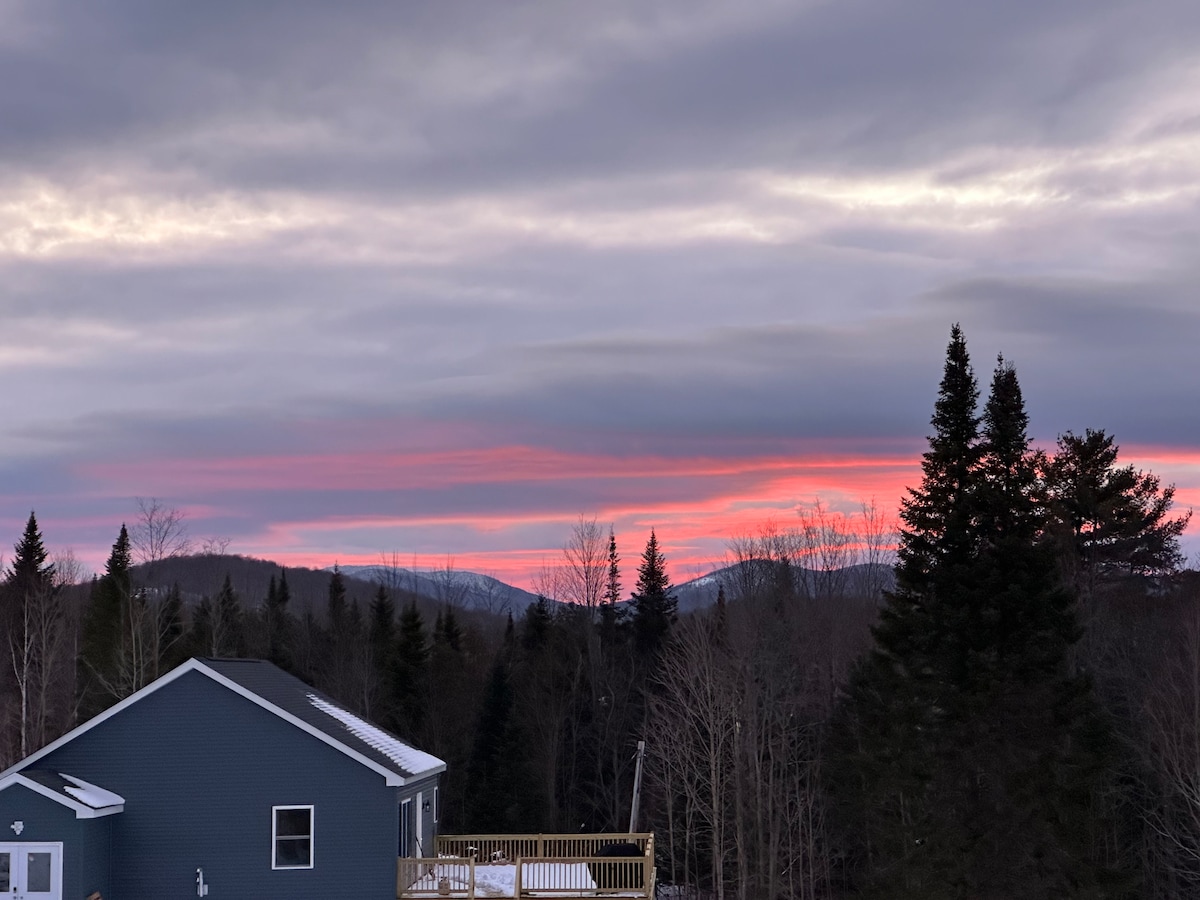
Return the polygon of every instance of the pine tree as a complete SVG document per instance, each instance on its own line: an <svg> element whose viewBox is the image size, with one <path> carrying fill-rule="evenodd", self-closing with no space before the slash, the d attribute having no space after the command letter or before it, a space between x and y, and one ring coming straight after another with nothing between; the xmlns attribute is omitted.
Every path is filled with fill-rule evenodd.
<svg viewBox="0 0 1200 900"><path fill-rule="evenodd" d="M380 583L370 605L367 638L369 648L370 670L368 674L370 681L367 692L371 708L365 711L369 716L380 721L389 721L393 719L394 698L392 688L392 674L395 665L396 637L395 604L386 586Z"/></svg>
<svg viewBox="0 0 1200 900"><path fill-rule="evenodd" d="M466 787L470 798L468 830L479 833L518 832L531 829L536 825L528 811L532 793L528 777L527 753L520 736L515 709L511 670L515 644L513 624L510 616L503 644L492 667L474 731L471 753L468 761Z"/></svg>
<svg viewBox="0 0 1200 900"><path fill-rule="evenodd" d="M51 716L52 688L65 635L64 620L59 588L54 579L54 566L47 563L48 556L35 514L31 511L22 537L15 546L13 560L0 587L0 635L3 639L3 678L0 682L7 696L15 697L17 708L17 728L12 731L16 739L13 749L19 759L45 742Z"/></svg>
<svg viewBox="0 0 1200 900"><path fill-rule="evenodd" d="M631 598L633 607L632 625L635 648L640 658L648 663L656 660L677 617L677 603L666 570L666 561L659 549L655 532L652 528L638 571L638 579Z"/></svg>
<svg viewBox="0 0 1200 900"><path fill-rule="evenodd" d="M21 539L14 547L14 558L5 577L5 587L17 597L34 596L51 588L53 582L54 566L47 563L48 556L36 518L35 513L31 511Z"/></svg>
<svg viewBox="0 0 1200 900"><path fill-rule="evenodd" d="M1027 418L1015 370L1000 359L980 427L974 408L978 394L960 330L954 327L920 486L905 501L896 586L874 631L875 647L853 675L830 740L831 782L848 836L866 857L864 886L873 897L955 898L1091 896L1100 876L1081 861L1084 811L1102 773L1104 737L1086 683L1070 674L1067 653L1078 636L1070 595L1055 587L1052 561L1040 539L1043 522L1036 498L1035 459L1026 434Z"/></svg>
<svg viewBox="0 0 1200 900"><path fill-rule="evenodd" d="M351 658L355 637L349 614L345 581L339 567L335 565L328 587L326 614L326 630L322 657L319 669L319 686L336 699L352 705L356 692L352 683Z"/></svg>
<svg viewBox="0 0 1200 900"><path fill-rule="evenodd" d="M1059 437L1054 455L1040 459L1050 521L1047 533L1056 551L1064 581L1088 600L1104 585L1132 577L1173 574L1184 563L1178 540L1191 519L1190 511L1172 519L1168 515L1174 502L1175 486L1162 487L1157 476L1117 464L1119 449L1112 436L1089 428L1082 437L1068 432Z"/></svg>
<svg viewBox="0 0 1200 900"><path fill-rule="evenodd" d="M243 615L240 600L233 588L230 577L227 573L215 598L204 597L197 610L193 624L193 645L197 647L199 652L210 657L227 658L239 657L244 654L245 639Z"/></svg>
<svg viewBox="0 0 1200 900"><path fill-rule="evenodd" d="M396 653L392 676L392 684L394 700L393 713L395 717L392 729L399 735L411 738L418 733L425 721L428 707L428 689L430 648L425 635L423 619L415 603L409 603L401 614L399 621Z"/></svg>
<svg viewBox="0 0 1200 900"><path fill-rule="evenodd" d="M133 595L131 546L126 526L122 524L118 537L112 548L102 576L93 583L82 626L79 680L81 685L80 713L85 718L97 714L132 692L130 680L123 676L123 648L127 646L126 636L133 603L137 602Z"/></svg>
<svg viewBox="0 0 1200 900"><path fill-rule="evenodd" d="M290 593L285 569L281 569L278 584L272 574L263 611L264 624L266 633L266 655L268 660L286 671L294 673L293 646L295 635L295 622L289 609Z"/></svg>
<svg viewBox="0 0 1200 900"><path fill-rule="evenodd" d="M622 601L621 583L618 554L614 530L610 527L608 547L608 571L604 599L605 603L614 606Z"/></svg>

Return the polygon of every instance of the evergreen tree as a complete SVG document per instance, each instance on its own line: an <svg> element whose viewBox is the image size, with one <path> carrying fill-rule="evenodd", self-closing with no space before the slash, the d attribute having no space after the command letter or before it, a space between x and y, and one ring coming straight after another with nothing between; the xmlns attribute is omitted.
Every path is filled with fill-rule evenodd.
<svg viewBox="0 0 1200 900"><path fill-rule="evenodd" d="M370 606L370 621L368 636L377 664L385 666L389 664L393 653L396 634L395 605L387 588L380 583Z"/></svg>
<svg viewBox="0 0 1200 900"><path fill-rule="evenodd" d="M608 565L607 578L603 600L600 606L598 628L600 648L607 665L616 650L626 623L626 610L621 606L622 598L619 560L614 532L610 526L608 549Z"/></svg>
<svg viewBox="0 0 1200 900"><path fill-rule="evenodd" d="M265 649L267 659L284 670L295 673L292 647L295 633L295 622L289 609L290 593L285 569L281 569L278 584L272 574L269 584L263 611L264 626L266 634Z"/></svg>
<svg viewBox="0 0 1200 900"><path fill-rule="evenodd" d="M337 700L352 706L358 693L353 682L351 659L356 637L348 603L345 581L339 567L335 564L327 594L326 621L327 626L319 674L319 686Z"/></svg>
<svg viewBox="0 0 1200 900"><path fill-rule="evenodd" d="M59 586L54 581L54 566L47 563L48 556L35 515L31 510L23 535L15 546L13 560L0 587L0 633L3 673L0 684L5 696L15 699L16 727L9 732L15 739L13 746L2 751L6 760L19 759L44 743L52 713L52 688L65 634Z"/></svg>
<svg viewBox="0 0 1200 900"><path fill-rule="evenodd" d="M54 565L47 564L48 556L35 514L32 510L21 538L14 547L14 555L5 578L6 599L22 602L24 597L34 597L51 589L53 583Z"/></svg>
<svg viewBox="0 0 1200 900"><path fill-rule="evenodd" d="M831 741L834 791L866 858L865 885L873 896L970 898L1103 896L1104 874L1085 863L1087 808L1104 774L1105 736L1086 682L1070 673L1067 651L1079 636L1070 595L1055 586L1053 562L1039 538L1043 522L1037 503L1034 461L1026 434L1027 418L1015 370L1001 359L994 374L980 438L973 404L977 395L960 330L954 328L921 484L906 501L896 587L874 632L876 645L853 677Z"/></svg>
<svg viewBox="0 0 1200 900"><path fill-rule="evenodd" d="M452 606L447 605L444 611L439 613L435 630L435 644L443 645L449 650L455 653L461 652L462 646L462 629Z"/></svg>
<svg viewBox="0 0 1200 900"><path fill-rule="evenodd" d="M81 685L80 711L83 718L89 718L131 693L129 680L123 676L123 648L126 644L125 630L130 618L133 596L131 546L126 526L122 524L118 537L112 548L102 576L93 582L82 625L79 680Z"/></svg>
<svg viewBox="0 0 1200 900"><path fill-rule="evenodd" d="M391 730L410 739L419 732L425 721L428 707L429 667L430 649L426 638L423 619L415 603L409 603L401 614L399 621L397 645L392 676L394 702L393 711L395 719Z"/></svg>
<svg viewBox="0 0 1200 900"><path fill-rule="evenodd" d="M534 603L527 608L522 631L522 646L527 651L534 651L546 645L554 617L549 600L543 595L539 594Z"/></svg>
<svg viewBox="0 0 1200 900"><path fill-rule="evenodd" d="M328 590L327 609L327 618L331 633L337 634L344 629L345 619L347 611L347 594L344 577L341 572L339 567L335 564Z"/></svg>
<svg viewBox="0 0 1200 900"><path fill-rule="evenodd" d="M1174 501L1175 486L1161 487L1158 477L1117 463L1119 449L1112 436L1089 428L1082 437L1068 432L1058 438L1056 454L1040 459L1049 516L1048 535L1057 553L1064 581L1088 599L1103 585L1135 576L1173 574L1184 561L1178 541L1191 519L1190 511L1173 519L1168 516Z"/></svg>
<svg viewBox="0 0 1200 900"><path fill-rule="evenodd" d="M608 566L607 579L604 598L605 603L614 606L622 601L621 583L618 554L614 530L610 527L608 547Z"/></svg>
<svg viewBox="0 0 1200 900"><path fill-rule="evenodd" d="M370 667L367 694L371 708L365 711L378 721L392 721L394 701L392 686L392 673L395 665L396 637L395 604L386 586L381 583L370 603L367 633Z"/></svg>
<svg viewBox="0 0 1200 900"><path fill-rule="evenodd" d="M532 794L528 780L527 755L518 728L511 678L511 668L515 642L513 624L510 616L503 645L491 669L475 729L467 770L467 793L470 797L468 829L478 833L515 832L527 831L537 825L527 808Z"/></svg>
<svg viewBox="0 0 1200 900"><path fill-rule="evenodd" d="M631 599L633 607L632 625L635 648L640 658L648 662L656 660L677 617L677 603L666 570L666 561L659 549L655 532L652 528L638 571L638 579Z"/></svg>

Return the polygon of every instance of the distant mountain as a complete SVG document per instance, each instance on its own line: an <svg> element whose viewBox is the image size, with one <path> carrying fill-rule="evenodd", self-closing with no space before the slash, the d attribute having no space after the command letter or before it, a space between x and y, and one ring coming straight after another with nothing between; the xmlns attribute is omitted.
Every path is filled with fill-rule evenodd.
<svg viewBox="0 0 1200 900"><path fill-rule="evenodd" d="M481 611L504 614L510 611L518 618L536 599L536 595L487 575L463 570L420 570L381 565L352 566L339 566L341 572L349 579L383 585L428 597L438 602Z"/></svg>
<svg viewBox="0 0 1200 900"><path fill-rule="evenodd" d="M320 615L327 604L332 571L280 565L272 561L236 555L199 554L165 559L150 566L142 565L133 568L135 580L154 588L164 590L178 583L186 605L197 605L203 598L215 596L227 575L244 608L255 609L264 601L272 576L278 581L285 570L291 599L290 608L294 614L301 615L310 610ZM365 610L375 592L375 585L346 578L348 599L358 602ZM410 599L423 599L401 591L393 592L398 605Z"/></svg>
<svg viewBox="0 0 1200 900"><path fill-rule="evenodd" d="M227 574L245 607L255 609L266 596L270 577L278 578L286 570L293 614L301 615L312 609L320 618L326 606L332 570L281 566L275 562L241 556L204 554L167 559L150 566L135 567L135 577L144 584L164 590L178 583L186 604L195 605L206 596L215 596ZM413 600L429 615L448 604L485 614L521 616L536 599L534 594L484 574L461 570L421 570L380 565L338 566L346 580L348 598L366 608L380 583L387 586L398 606ZM802 593L867 597L894 586L894 578L891 566L863 564L826 573L795 566L790 571L795 589ZM745 562L728 566L674 586L680 613L692 612L713 605L722 583L731 599L744 592L745 587L774 577L763 562Z"/></svg>
<svg viewBox="0 0 1200 900"><path fill-rule="evenodd" d="M866 598L892 588L894 584L893 566L877 564L860 564L830 571L822 571L793 566L790 570L790 576L795 590L802 594L855 596ZM680 614L702 609L714 603L721 585L725 586L727 596L735 597L744 592L746 586L763 583L776 577L767 561L749 561L733 564L675 586L674 590Z"/></svg>

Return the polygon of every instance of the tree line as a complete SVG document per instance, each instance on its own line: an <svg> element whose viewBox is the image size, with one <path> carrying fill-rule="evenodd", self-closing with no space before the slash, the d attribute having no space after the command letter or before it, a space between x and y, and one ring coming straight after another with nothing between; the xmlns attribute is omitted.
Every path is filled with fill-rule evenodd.
<svg viewBox="0 0 1200 900"><path fill-rule="evenodd" d="M709 608L680 616L657 535L652 531L639 558L629 601L615 533L580 516L556 561L537 578L538 601L520 612L466 610L452 595L420 599L385 574L361 602L335 568L320 603L297 603L283 567L258 596L240 596L228 574L197 598L165 580L165 560L192 551L178 513L144 501L134 527L120 529L103 573L83 586L71 557L50 558L32 513L0 585L1 692L6 762L18 759L193 655L265 657L449 764L442 791L441 831L619 831L628 828L637 741L648 744L639 827L656 830L660 880L696 898L1187 897L1200 893L1200 576L1183 568L1179 540L1190 514L1173 514L1174 488L1119 461L1116 440L1101 430L1062 434L1051 451L1032 446L1017 370L999 358L984 403L960 328L951 334L918 485L902 500L898 529L872 504L849 516L812 504L788 527L772 524L733 539Z"/></svg>

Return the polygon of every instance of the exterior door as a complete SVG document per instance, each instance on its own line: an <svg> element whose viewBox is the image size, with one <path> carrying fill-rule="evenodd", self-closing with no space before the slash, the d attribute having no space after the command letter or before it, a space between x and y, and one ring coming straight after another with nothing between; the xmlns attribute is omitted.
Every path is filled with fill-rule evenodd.
<svg viewBox="0 0 1200 900"><path fill-rule="evenodd" d="M62 843L0 843L0 895L7 900L62 900Z"/></svg>

